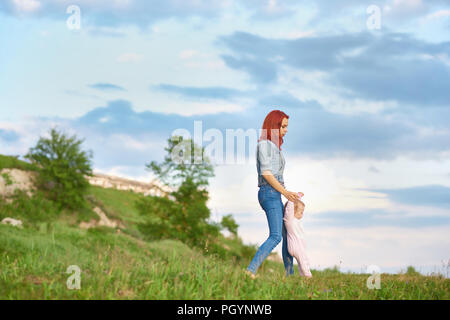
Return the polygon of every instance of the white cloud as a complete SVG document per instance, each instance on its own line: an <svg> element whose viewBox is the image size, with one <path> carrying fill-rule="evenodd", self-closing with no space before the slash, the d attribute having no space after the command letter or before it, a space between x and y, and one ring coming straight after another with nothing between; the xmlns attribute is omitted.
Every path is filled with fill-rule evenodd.
<svg viewBox="0 0 450 320"><path fill-rule="evenodd" d="M283 66L280 69L279 84L282 89L301 101L314 100L320 104L329 112L347 115L354 115L364 113L376 114L386 110L394 109L399 107L397 102L393 100L376 101L356 98L350 98L353 93L342 88L338 88L333 84L327 84L329 74L319 71L302 71ZM347 55L355 54L355 52L346 52ZM350 97L342 97L348 93ZM301 90L298 89L301 85Z"/></svg>
<svg viewBox="0 0 450 320"><path fill-rule="evenodd" d="M428 19L432 19L430 20L437 19L445 17L449 17L450 15L450 10L440 10L433 13L428 14L426 17Z"/></svg>
<svg viewBox="0 0 450 320"><path fill-rule="evenodd" d="M144 151L152 149L157 145L150 140L138 140L129 135L123 134L113 134L107 139L107 144L113 146L118 146L118 149L127 149L137 151Z"/></svg>
<svg viewBox="0 0 450 320"><path fill-rule="evenodd" d="M207 206L216 210L221 214L225 214L227 212L235 214L239 214L251 212L260 213L264 214L258 203L257 196L257 178L255 165L250 164L244 165L222 165L215 168L215 175L210 184L210 198Z"/></svg>
<svg viewBox="0 0 450 320"><path fill-rule="evenodd" d="M427 24L431 24L436 23L445 22L445 19L449 20L450 14L450 10L446 9L442 9L428 14L420 18L419 22L422 27L422 28Z"/></svg>
<svg viewBox="0 0 450 320"><path fill-rule="evenodd" d="M384 5L383 10L383 14L382 19L386 18L392 23L396 24L398 18L404 22L413 22L412 26L417 27L417 21L414 19L418 18L418 22L422 23L443 17L448 16L448 10L440 10L434 13L429 13L435 6L436 2L429 1L415 0L391 0Z"/></svg>
<svg viewBox="0 0 450 320"><path fill-rule="evenodd" d="M277 0L268 0L265 9L268 13L278 13L283 11L283 8L282 10L277 2Z"/></svg>
<svg viewBox="0 0 450 320"><path fill-rule="evenodd" d="M60 130L62 129L69 136L75 133L72 129L68 127L64 121L43 120L31 117L25 117L19 122L0 122L0 129L11 130L16 132L19 138L18 140L13 143L6 144L1 146L1 154L14 155L24 156L29 150L29 148L33 147L41 136L48 137L50 128L55 127Z"/></svg>
<svg viewBox="0 0 450 320"><path fill-rule="evenodd" d="M41 3L37 0L13 0L13 4L18 13L31 13L36 11L41 7Z"/></svg>
<svg viewBox="0 0 450 320"><path fill-rule="evenodd" d="M389 9L389 13L396 14L406 14L414 12L418 12L424 8L424 3L420 0L394 0L389 4L387 6Z"/></svg>
<svg viewBox="0 0 450 320"><path fill-rule="evenodd" d="M422 6L423 5L422 0L393 0L393 5L394 7L413 8L417 8Z"/></svg>

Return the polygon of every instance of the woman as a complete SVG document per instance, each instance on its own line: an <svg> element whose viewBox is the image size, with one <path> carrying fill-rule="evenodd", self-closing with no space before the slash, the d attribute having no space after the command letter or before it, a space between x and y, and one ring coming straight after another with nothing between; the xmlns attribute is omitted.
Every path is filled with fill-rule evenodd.
<svg viewBox="0 0 450 320"><path fill-rule="evenodd" d="M263 123L261 136L258 142L256 153L258 177L258 200L267 217L270 233L268 238L259 248L246 271L253 279L257 270L263 261L278 244L283 239L282 252L283 260L287 275L293 274L293 257L288 253L287 242L286 229L283 222L284 206L281 199L282 194L289 200L294 201L300 198L296 192L287 191L284 186L283 171L284 171L285 161L281 151L281 146L283 143L283 138L287 132L288 122L289 116L279 110L272 110L266 117Z"/></svg>

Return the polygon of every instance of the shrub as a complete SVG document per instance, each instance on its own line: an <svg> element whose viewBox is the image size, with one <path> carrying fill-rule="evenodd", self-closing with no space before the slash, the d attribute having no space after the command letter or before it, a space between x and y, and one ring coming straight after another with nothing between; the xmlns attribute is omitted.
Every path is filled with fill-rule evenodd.
<svg viewBox="0 0 450 320"><path fill-rule="evenodd" d="M146 217L146 222L138 225L138 229L150 240L176 238L182 241L186 239L185 234L181 229L181 225L176 224L177 217L181 208L176 203L169 199L162 197L148 196L146 197L142 197L134 203L139 212Z"/></svg>
<svg viewBox="0 0 450 320"><path fill-rule="evenodd" d="M405 274L413 276L413 275L415 276L416 275L420 275L420 273L416 270L415 269L413 266L408 266Z"/></svg>
<svg viewBox="0 0 450 320"><path fill-rule="evenodd" d="M68 137L63 133L58 132L55 128L50 130L50 138L41 137L35 147L31 148L25 158L28 159L39 168L39 174L36 182L38 188L44 191L47 197L55 202L61 208L73 209L78 208L86 208L87 204L84 196L89 188L89 183L84 175L92 175L90 160L93 151L87 152L80 150L82 140L77 140L76 136Z"/></svg>
<svg viewBox="0 0 450 320"><path fill-rule="evenodd" d="M233 217L230 213L229 215L222 216L221 226L225 229L227 230L236 237L237 236L238 226Z"/></svg>

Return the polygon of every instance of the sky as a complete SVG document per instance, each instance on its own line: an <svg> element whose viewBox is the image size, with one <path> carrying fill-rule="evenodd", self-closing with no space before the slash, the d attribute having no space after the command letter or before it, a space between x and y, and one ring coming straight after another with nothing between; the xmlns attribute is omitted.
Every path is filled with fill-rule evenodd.
<svg viewBox="0 0 450 320"><path fill-rule="evenodd" d="M239 235L246 243L261 245L268 236L267 219L257 199L258 189L254 143L266 115L272 110L283 110L290 118L282 149L286 162L284 180L288 190L303 192L306 206L303 224L312 267L320 269L337 265L344 271L365 272L368 266L375 265L384 273L400 272L410 265L425 274L448 271L450 256L450 1L422 0L325 1L253 0L169 0L165 1L111 0L1 0L0 5L0 153L22 156L54 126L83 139L83 148L93 150L93 171L149 182L154 177L144 166L152 160L161 162L166 154L167 139L178 130L199 138L202 145L224 150L216 156L215 175L209 182L211 219L218 222L224 214L232 214L239 225ZM234 160L235 150L227 131L247 138L242 161ZM275 250L281 254L281 243Z"/></svg>

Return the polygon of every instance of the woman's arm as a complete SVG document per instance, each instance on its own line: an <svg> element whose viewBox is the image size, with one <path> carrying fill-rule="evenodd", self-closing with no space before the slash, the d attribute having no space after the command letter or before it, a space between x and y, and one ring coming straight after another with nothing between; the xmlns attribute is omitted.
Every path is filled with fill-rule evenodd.
<svg viewBox="0 0 450 320"><path fill-rule="evenodd" d="M266 170L262 172L262 174L263 176L272 187L276 190L282 194L284 194L287 190L281 184L274 176L271 171L267 170Z"/></svg>
<svg viewBox="0 0 450 320"><path fill-rule="evenodd" d="M294 192L287 191L281 184L274 176L271 170L272 158L275 152L272 147L268 141L263 142L258 144L258 158L260 162L260 167L261 173L268 183L276 190L285 196L289 201L294 201L299 199L298 193Z"/></svg>
<svg viewBox="0 0 450 320"><path fill-rule="evenodd" d="M262 172L263 176L272 187L286 197L287 199L291 201L295 201L300 199L298 194L296 192L292 192L285 189L281 184L274 176L270 170L266 170Z"/></svg>

